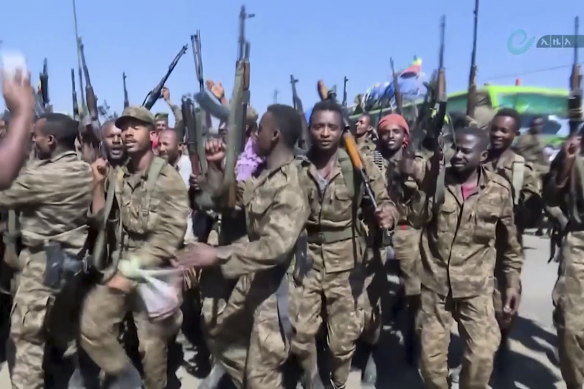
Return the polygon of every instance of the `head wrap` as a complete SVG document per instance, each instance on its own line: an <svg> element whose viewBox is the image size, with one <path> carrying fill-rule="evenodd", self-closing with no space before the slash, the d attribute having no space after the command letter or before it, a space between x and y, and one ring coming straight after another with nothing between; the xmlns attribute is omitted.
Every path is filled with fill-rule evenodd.
<svg viewBox="0 0 584 389"><path fill-rule="evenodd" d="M387 125L394 124L404 129L405 135L403 145L404 148L408 146L410 138L410 130L406 120L402 115L393 113L383 117L379 122L377 128L378 132L383 127Z"/></svg>

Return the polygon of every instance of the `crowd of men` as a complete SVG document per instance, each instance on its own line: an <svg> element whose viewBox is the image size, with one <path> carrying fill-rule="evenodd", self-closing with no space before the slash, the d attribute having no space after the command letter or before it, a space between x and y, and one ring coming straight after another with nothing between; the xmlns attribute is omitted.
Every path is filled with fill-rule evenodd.
<svg viewBox="0 0 584 389"><path fill-rule="evenodd" d="M570 137L550 168L539 137L542 122L537 117L528 131L520 136L521 118L513 109L499 109L484 129L471 122L455 129L448 149L413 150L409 122L396 112L381 118L375 129L366 113L352 126L347 126L344 108L331 99L316 103L308 121L309 149L300 154L297 147L304 124L295 108L279 104L270 105L260 119L252 108L247 113L245 146L230 177L225 130L205 141L206 175L195 176L184 144L181 114L164 89L163 96L175 115L175 128L169 128L167 115L154 115L144 107L128 106L120 117L101 126L99 158L88 158L79 142L79 123L65 114L51 113L34 118L31 83L19 77L3 80L3 93L11 118L3 122L0 149L0 209L3 213L4 256L2 286L11 303L6 351L13 389L55 388L60 378L72 388L167 388L174 369L170 356L179 332L195 332L199 358L213 364L201 387L216 388L225 376L239 389L285 388L285 365L294 365L302 388L345 388L357 346L368 355L362 381L375 384L377 370L372 355L378 344L390 292L397 289L393 303L404 306L408 314L408 360L419 367L425 388L446 389L456 379L462 388L488 388L497 350L504 349L521 299L522 232L540 223L543 208L562 234L560 272L553 294L562 375L569 389L581 388L584 381L584 328L581 314L584 309L584 191L579 136ZM464 349L459 377L449 373L447 362L452 322L457 322ZM84 261L93 250L93 260L105 263L100 274L92 273ZM356 140L364 175L351 157L351 141ZM221 87L209 84L218 99L225 98ZM183 297L156 294L181 289ZM85 264L66 278L66 267ZM435 178L445 174L442 188ZM65 361L73 361L67 374ZM318 363L320 353L327 363Z"/></svg>

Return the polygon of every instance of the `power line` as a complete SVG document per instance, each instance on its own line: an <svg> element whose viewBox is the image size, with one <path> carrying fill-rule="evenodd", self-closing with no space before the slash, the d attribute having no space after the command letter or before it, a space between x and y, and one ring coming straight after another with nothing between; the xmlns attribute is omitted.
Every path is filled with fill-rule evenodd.
<svg viewBox="0 0 584 389"><path fill-rule="evenodd" d="M490 77L486 79L490 80L494 80L506 78L510 78L515 77L544 72L550 71L567 68L569 68L573 65L560 65L558 66L557 66L546 68L539 69L525 72L508 74L506 75L502 75L494 77Z"/></svg>

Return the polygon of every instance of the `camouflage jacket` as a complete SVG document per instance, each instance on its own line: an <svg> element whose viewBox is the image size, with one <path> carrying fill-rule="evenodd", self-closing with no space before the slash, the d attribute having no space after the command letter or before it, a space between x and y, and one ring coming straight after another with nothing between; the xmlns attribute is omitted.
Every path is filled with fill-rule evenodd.
<svg viewBox="0 0 584 389"><path fill-rule="evenodd" d="M541 188L539 176L531 163L525 161L523 171L524 173L522 178L518 180L513 176L516 153L509 149L502 154L498 159L488 158L484 165L485 169L491 172L498 174L507 180L511 187L514 204L515 221L520 234L526 228L532 227L538 221L542 211L541 192ZM514 187L516 182L521 183L519 188ZM516 199L517 193L520 197Z"/></svg>
<svg viewBox="0 0 584 389"><path fill-rule="evenodd" d="M572 230L580 230L584 229L584 223L579 224L576 218L580 218L580 222L584 221L584 184L581 172L584 172L584 157L580 155L576 156L573 167L576 170L561 182L558 181L563 168L564 152L561 150L552 164L549 172L544 179L543 194L543 198L547 207L559 207L564 215L568 215ZM572 195L576 199L571 200Z"/></svg>
<svg viewBox="0 0 584 389"><path fill-rule="evenodd" d="M239 188L238 205L245 210L249 242L242 241L218 248L218 256L221 261L221 271L226 278L237 278L244 275L258 272L272 268L279 264L287 267L291 261L294 254L294 249L297 239L304 227L309 211L309 204L300 184L298 169L292 159L279 166L269 170L264 170L257 178L253 177L245 181L238 181Z"/></svg>
<svg viewBox="0 0 584 389"><path fill-rule="evenodd" d="M311 151L300 165L300 181L308 196L310 212L307 223L308 243L308 254L312 261L315 269L320 270L324 269L328 272L335 272L349 270L362 261L362 255L365 248L364 231L357 226L359 218L356 214L361 207L358 193L352 196L345 182L338 153L336 162L326 183L320 176L317 169L311 161ZM379 169L366 158L363 158L363 163L379 206L391 206L394 212L394 220L398 219L398 213L386 190L384 181Z"/></svg>
<svg viewBox="0 0 584 389"><path fill-rule="evenodd" d="M57 155L48 160L36 160L28 164L20 173L9 189L0 192L0 208L20 210L20 223L23 245L30 249L37 250L43 248L47 241L61 243L64 250L73 255L77 255L85 243L87 235L87 215L86 211L91 202L92 196L93 180L90 166L79 159L74 151L68 151Z"/></svg>
<svg viewBox="0 0 584 389"><path fill-rule="evenodd" d="M496 258L495 247L496 239L505 239L505 251L502 255L501 270L507 287L518 287L523 259L513 218L513 208L510 183L500 176L481 169L476 191L463 201L461 185L455 183L451 172L446 169L445 198L436 215L432 213L433 196L420 191L412 206L410 221L416 226L423 227L421 247L422 255L421 281L424 286L443 296L451 295L455 298L463 298L492 293ZM497 228L501 230L501 234L496 233Z"/></svg>
<svg viewBox="0 0 584 389"><path fill-rule="evenodd" d="M149 175L153 173L149 167L145 172L135 173L130 173L126 165L111 171L107 181L107 185L115 185L116 211L109 214L108 222L122 227L108 229L108 234L117 230L116 245L117 254L123 259L135 258L139 261L142 267L158 267L166 264L168 260L174 256L178 248L182 245L185 234L187 217L190 211L187 190L178 172L165 161L163 167L158 175L153 188L149 193L147 186ZM104 218L104 208L90 217L97 228L101 228Z"/></svg>
<svg viewBox="0 0 584 389"><path fill-rule="evenodd" d="M546 173L548 169L548 165L543 150L544 146L541 140L541 135L537 134L533 134L526 132L519 136L514 148L518 154L524 157L526 161L530 163L534 170L540 175Z"/></svg>

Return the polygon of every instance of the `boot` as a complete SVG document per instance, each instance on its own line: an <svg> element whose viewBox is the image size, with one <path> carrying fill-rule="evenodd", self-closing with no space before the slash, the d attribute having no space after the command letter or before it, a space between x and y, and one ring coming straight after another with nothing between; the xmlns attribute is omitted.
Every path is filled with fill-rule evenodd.
<svg viewBox="0 0 584 389"><path fill-rule="evenodd" d="M209 374L203 381L199 386L199 389L217 389L222 378L226 373L225 369L223 367L220 363L214 363L212 368Z"/></svg>

